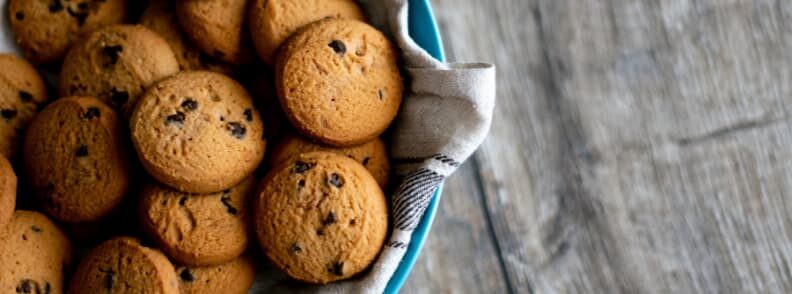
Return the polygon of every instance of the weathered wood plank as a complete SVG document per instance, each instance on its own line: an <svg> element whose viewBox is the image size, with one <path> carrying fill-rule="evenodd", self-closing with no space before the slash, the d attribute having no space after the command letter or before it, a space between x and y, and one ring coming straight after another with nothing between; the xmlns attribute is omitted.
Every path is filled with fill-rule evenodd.
<svg viewBox="0 0 792 294"><path fill-rule="evenodd" d="M787 200L792 194L792 151L788 99L792 94L789 81L792 56L790 41L792 4L781 1L747 0L743 1L519 0L474 1L434 0L452 52L457 60L485 60L499 64L499 99L491 137L476 156L487 207L510 285L516 292L629 293L679 293L792 292L792 238L792 209Z"/></svg>

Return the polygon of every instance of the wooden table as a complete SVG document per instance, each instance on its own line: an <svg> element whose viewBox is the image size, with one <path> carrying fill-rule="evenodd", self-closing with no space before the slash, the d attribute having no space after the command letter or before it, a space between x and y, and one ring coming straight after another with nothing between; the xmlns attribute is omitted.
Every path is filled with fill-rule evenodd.
<svg viewBox="0 0 792 294"><path fill-rule="evenodd" d="M701 293L792 292L792 168L792 132L789 113L792 107L792 0L433 0L450 61L488 61L498 65L498 99L491 135L476 155L448 180L434 228L403 293Z"/></svg>

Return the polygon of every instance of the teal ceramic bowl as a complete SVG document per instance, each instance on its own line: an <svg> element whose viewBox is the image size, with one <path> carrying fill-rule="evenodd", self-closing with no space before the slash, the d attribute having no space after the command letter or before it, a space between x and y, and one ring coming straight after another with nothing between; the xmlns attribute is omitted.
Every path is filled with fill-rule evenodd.
<svg viewBox="0 0 792 294"><path fill-rule="evenodd" d="M437 59L441 61L445 60L442 42L429 0L409 0L409 33L418 45L425 49L430 54ZM437 210L438 204L441 197L442 183L435 193L421 221L416 229L413 233L412 238L405 255L383 293L392 294L398 293L400 289L408 277L419 255L430 229Z"/></svg>

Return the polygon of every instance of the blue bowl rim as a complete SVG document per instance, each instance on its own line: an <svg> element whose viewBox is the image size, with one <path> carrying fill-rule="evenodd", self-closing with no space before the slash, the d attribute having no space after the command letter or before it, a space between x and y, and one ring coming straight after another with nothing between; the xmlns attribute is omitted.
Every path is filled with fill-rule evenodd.
<svg viewBox="0 0 792 294"><path fill-rule="evenodd" d="M388 283L384 293L391 294L398 293L401 288L406 281L411 271L419 256L427 237L437 211L443 187L442 182L433 195L432 199L415 231L413 232L410 244L402 260ZM410 0L408 16L409 20L409 33L416 43L438 60L443 61L445 60L443 44L433 13L429 0Z"/></svg>

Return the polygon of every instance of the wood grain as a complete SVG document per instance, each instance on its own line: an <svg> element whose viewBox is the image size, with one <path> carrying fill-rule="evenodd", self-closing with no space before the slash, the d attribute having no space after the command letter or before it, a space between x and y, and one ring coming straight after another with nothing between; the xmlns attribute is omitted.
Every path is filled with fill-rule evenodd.
<svg viewBox="0 0 792 294"><path fill-rule="evenodd" d="M463 198L482 205L482 213L466 209L448 211L437 221L452 217L467 225L479 223L481 214L494 235L495 254L483 267L489 269L495 261L503 271L462 268L457 271L490 272L491 277L503 277L505 285L493 292L544 293L792 293L792 220L790 207L792 159L789 107L791 64L792 2L777 0L662 0L646 1L618 0L433 0L451 60L481 60L498 64L498 101L491 136L471 162L465 176L480 179L481 194L475 193L475 184L445 192L442 208L450 206L450 199ZM407 289L436 289L446 292L479 293L481 289L437 273L448 269L454 253L448 240L462 241L461 237L435 229Z"/></svg>

